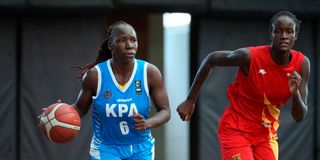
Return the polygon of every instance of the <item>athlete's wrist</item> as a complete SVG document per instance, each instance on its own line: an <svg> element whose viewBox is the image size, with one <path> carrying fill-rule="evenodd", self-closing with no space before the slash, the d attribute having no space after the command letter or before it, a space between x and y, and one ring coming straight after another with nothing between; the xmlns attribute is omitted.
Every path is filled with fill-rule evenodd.
<svg viewBox="0 0 320 160"><path fill-rule="evenodd" d="M298 89L292 93L293 98L299 98L300 97L300 93Z"/></svg>
<svg viewBox="0 0 320 160"><path fill-rule="evenodd" d="M149 119L148 119L146 120L145 121L145 125L144 129L147 130L147 129L151 129L153 126Z"/></svg>
<svg viewBox="0 0 320 160"><path fill-rule="evenodd" d="M193 97L195 96L188 96L186 100L187 101L190 103L195 104L196 102L196 98Z"/></svg>

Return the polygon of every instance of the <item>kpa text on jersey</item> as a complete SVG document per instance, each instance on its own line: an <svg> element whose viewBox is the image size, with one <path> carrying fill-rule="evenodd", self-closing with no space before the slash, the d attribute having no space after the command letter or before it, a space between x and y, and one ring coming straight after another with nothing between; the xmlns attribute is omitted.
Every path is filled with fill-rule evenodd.
<svg viewBox="0 0 320 160"><path fill-rule="evenodd" d="M107 103L106 106L106 117L121 117L126 116L131 117L133 115L133 111L134 111L138 114L139 113L138 111L135 103L131 103L129 107L127 104L111 104L111 105Z"/></svg>

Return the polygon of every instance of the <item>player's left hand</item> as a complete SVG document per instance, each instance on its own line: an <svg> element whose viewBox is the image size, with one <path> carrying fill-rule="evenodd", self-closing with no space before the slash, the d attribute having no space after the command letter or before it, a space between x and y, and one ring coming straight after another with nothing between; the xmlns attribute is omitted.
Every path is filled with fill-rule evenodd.
<svg viewBox="0 0 320 160"><path fill-rule="evenodd" d="M139 114L134 111L133 113L133 117L135 122L134 126L135 125L136 130L141 131L145 130L149 128L149 126L145 118L143 118L145 117Z"/></svg>
<svg viewBox="0 0 320 160"><path fill-rule="evenodd" d="M291 94L295 93L298 89L300 85L302 80L301 75L300 75L295 71L294 71L290 74L291 73L287 73L287 74L289 81L289 87Z"/></svg>

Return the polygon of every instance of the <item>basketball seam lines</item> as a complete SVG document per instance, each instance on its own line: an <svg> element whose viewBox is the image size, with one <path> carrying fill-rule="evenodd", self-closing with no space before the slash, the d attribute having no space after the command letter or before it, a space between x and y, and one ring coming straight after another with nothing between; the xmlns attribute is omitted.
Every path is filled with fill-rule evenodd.
<svg viewBox="0 0 320 160"><path fill-rule="evenodd" d="M73 112L65 112L67 113L63 113L56 117L51 118L50 120L48 116L46 116L48 120L46 123L43 124L45 124L49 123L51 120L56 119L57 119L58 116L59 117L65 114L70 113L75 113ZM60 122L62 121L56 120ZM63 121L62 123L64 123Z"/></svg>

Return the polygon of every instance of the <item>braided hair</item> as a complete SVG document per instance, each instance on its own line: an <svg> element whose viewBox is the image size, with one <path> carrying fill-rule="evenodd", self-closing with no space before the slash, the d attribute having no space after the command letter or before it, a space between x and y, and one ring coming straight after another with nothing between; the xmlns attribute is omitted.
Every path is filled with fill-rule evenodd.
<svg viewBox="0 0 320 160"><path fill-rule="evenodd" d="M123 21L117 21L108 27L107 32L107 36L102 42L100 45L98 54L96 57L95 61L84 66L83 67L79 66L70 66L77 69L76 74L76 78L80 80L81 81L85 73L93 67L98 64L108 60L112 58L111 50L109 50L108 45L109 41L111 41L114 37L115 30L115 26L121 25L129 25L129 24Z"/></svg>
<svg viewBox="0 0 320 160"><path fill-rule="evenodd" d="M302 21L298 20L297 18L292 12L288 11L280 11L278 12L274 15L273 16L270 21L270 30L272 33L274 23L278 20L278 18L282 16L286 16L292 19L296 25L295 24L295 29L296 33L299 33L300 27L300 25Z"/></svg>

